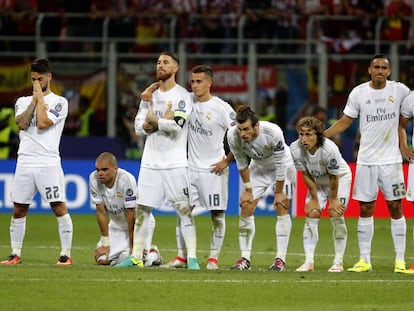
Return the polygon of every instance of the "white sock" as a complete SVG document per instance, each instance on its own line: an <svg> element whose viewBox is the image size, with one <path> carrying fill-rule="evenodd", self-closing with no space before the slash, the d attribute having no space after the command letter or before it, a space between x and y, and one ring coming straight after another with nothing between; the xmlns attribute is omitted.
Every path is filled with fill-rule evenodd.
<svg viewBox="0 0 414 311"><path fill-rule="evenodd" d="M148 230L150 219L151 212L151 208L140 207L137 213L134 229L134 233L133 248L131 255L136 258L143 260L143 254L145 247L148 234Z"/></svg>
<svg viewBox="0 0 414 311"><path fill-rule="evenodd" d="M333 228L333 236L335 256L334 260L334 264L338 264L342 265L343 263L343 258L346 247L347 239L347 228L346 226L344 217L343 216L341 217L331 217L331 221Z"/></svg>
<svg viewBox="0 0 414 311"><path fill-rule="evenodd" d="M194 220L191 214L181 214L179 215L180 219L180 224L181 232L184 242L187 253L188 258L197 258L196 253L196 230Z"/></svg>
<svg viewBox="0 0 414 311"><path fill-rule="evenodd" d="M156 225L156 221L152 213L150 213L148 224L148 231L145 243L145 248L149 253L150 247L151 249L153 236L155 229Z"/></svg>
<svg viewBox="0 0 414 311"><path fill-rule="evenodd" d="M396 256L395 260L404 261L405 261L406 239L406 220L404 216L403 216L399 219L392 219L391 217L391 232L393 240Z"/></svg>
<svg viewBox="0 0 414 311"><path fill-rule="evenodd" d="M10 236L11 242L12 254L21 257L21 251L25 235L26 225L26 217L21 217L23 218L15 218L17 219L12 218L11 221L9 231L10 229Z"/></svg>
<svg viewBox="0 0 414 311"><path fill-rule="evenodd" d="M314 263L314 254L316 246L317 245L319 236L318 235L318 228L319 218L312 218L306 217L304 229L303 234L303 240L305 255L305 263Z"/></svg>
<svg viewBox="0 0 414 311"><path fill-rule="evenodd" d="M374 220L373 216L369 217L359 217L357 225L357 230L358 242L360 253L360 258L364 260L366 263L371 264L371 245L374 232Z"/></svg>
<svg viewBox="0 0 414 311"><path fill-rule="evenodd" d="M61 251L60 255L63 256L65 255L69 257L71 256L71 251L73 235L73 225L72 220L69 214L68 213L64 215L57 218L59 235L61 243Z"/></svg>
<svg viewBox="0 0 414 311"><path fill-rule="evenodd" d="M211 236L210 247L210 253L209 258L213 258L218 259L223 243L226 229L225 215L223 210L223 212L217 213L212 213L211 217L213 225Z"/></svg>
<svg viewBox="0 0 414 311"><path fill-rule="evenodd" d="M286 262L286 257L290 236L292 225L291 218L289 214L288 214L281 216L277 216L277 219L275 227L276 237L276 247L277 251L276 254L276 258L279 258Z"/></svg>
<svg viewBox="0 0 414 311"><path fill-rule="evenodd" d="M241 251L241 256L245 258L250 261L251 257L251 253L253 241L255 234L255 225L254 216L244 217L240 216L239 221L239 243Z"/></svg>
<svg viewBox="0 0 414 311"><path fill-rule="evenodd" d="M185 259L187 258L187 251L185 245L185 244L182 233L181 232L180 218L178 217L177 216L176 229L176 236L177 252L177 256L178 256Z"/></svg>

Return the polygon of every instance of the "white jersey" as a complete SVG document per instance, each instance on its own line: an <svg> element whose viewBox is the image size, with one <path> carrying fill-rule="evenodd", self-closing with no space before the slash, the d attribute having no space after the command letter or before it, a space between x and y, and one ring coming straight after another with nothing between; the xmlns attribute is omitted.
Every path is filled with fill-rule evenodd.
<svg viewBox="0 0 414 311"><path fill-rule="evenodd" d="M148 135L143 129L142 127L148 112L149 106L149 102L141 101L139 110L135 119L135 130L138 135L147 135L140 166L152 169L168 169L188 166L187 156L188 117L192 109L192 100L187 90L177 84L173 88L166 92L161 92L159 88L152 94L152 104L156 115L160 118L158 122L158 131ZM169 102L173 105L171 109L175 115L187 120L181 128L174 120L168 120L162 118Z"/></svg>
<svg viewBox="0 0 414 311"><path fill-rule="evenodd" d="M276 170L276 180L284 180L285 178L286 167L291 156L285 141L282 131L278 125L265 121L259 121L259 134L252 142L244 142L241 138L237 126L231 128L228 132L227 137L229 146L235 158L237 166L239 170L246 168L249 164L249 159L251 159L251 165L259 166L267 170Z"/></svg>
<svg viewBox="0 0 414 311"><path fill-rule="evenodd" d="M404 117L408 119L410 119L414 118L414 92L410 92L410 93L404 100L402 104L400 114ZM412 138L412 142L414 142L414 131L413 129Z"/></svg>
<svg viewBox="0 0 414 311"><path fill-rule="evenodd" d="M366 165L377 165L399 163L403 162L399 148L398 127L401 104L409 92L409 88L402 83L391 81L387 81L386 86L382 90L374 89L369 86L369 82L364 83L354 88L349 95L346 106L344 110L344 114L354 119L359 117L359 128L361 135L360 145L358 153L357 164Z"/></svg>
<svg viewBox="0 0 414 311"><path fill-rule="evenodd" d="M328 139L325 139L323 145L318 148L314 154L311 153L303 148L299 140L294 141L290 146L290 149L295 166L297 170L307 172L313 179L317 185L321 185L328 186L330 183L328 174L334 175L340 178L344 176L351 177L351 171L348 165L342 156L336 144L332 141Z"/></svg>
<svg viewBox="0 0 414 311"><path fill-rule="evenodd" d="M44 101L47 108L47 117L55 123L50 127L46 129L41 129L37 128L36 111L27 130L20 130L19 135L20 141L19 145L17 162L22 165L32 167L39 167L60 165L60 159L59 146L65 122L68 112L68 101L63 97L50 92L48 95L44 96ZM19 97L15 105L15 115L17 116L23 113L32 102L32 96Z"/></svg>
<svg viewBox="0 0 414 311"><path fill-rule="evenodd" d="M136 207L137 191L136 181L133 175L127 171L119 167L118 170L115 182L112 188L107 187L103 184L99 182L96 171L92 172L89 177L90 196L92 204L102 204L104 205L110 220L109 226L128 230L128 225L125 213L125 209Z"/></svg>
<svg viewBox="0 0 414 311"><path fill-rule="evenodd" d="M410 93L404 100L401 107L400 115L408 119L410 119L414 118L414 92L410 92ZM409 201L414 201L414 163L410 160L407 179L407 192L406 199ZM411 142L414 142L414 130L413 128L412 138Z"/></svg>
<svg viewBox="0 0 414 311"><path fill-rule="evenodd" d="M188 127L189 127L188 140L188 156L189 166L193 169L206 170L210 171L212 165L224 159L225 155L224 147L223 143L226 131L235 124L235 112L228 103L215 96L209 100L204 102L196 102L193 107L193 111L190 115Z"/></svg>

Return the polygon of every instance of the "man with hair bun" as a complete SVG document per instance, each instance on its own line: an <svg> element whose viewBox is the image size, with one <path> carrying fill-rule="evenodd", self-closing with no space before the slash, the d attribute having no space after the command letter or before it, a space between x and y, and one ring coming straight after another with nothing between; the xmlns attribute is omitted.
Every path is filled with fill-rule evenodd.
<svg viewBox="0 0 414 311"><path fill-rule="evenodd" d="M251 253L255 230L254 212L259 200L269 187L274 187L275 196L273 206L277 214L277 219L275 227L276 239L276 255L274 261L268 270L281 271L286 270L286 257L292 224L289 212L291 199L294 192L296 180L296 173L289 149L285 142L283 133L278 125L265 121L259 121L256 113L246 106L242 106L238 111L236 117L237 124L228 131L227 138L230 149L234 156L243 184L243 190L240 200L239 237L239 243L241 251L241 258L230 268L234 270L250 270Z"/></svg>

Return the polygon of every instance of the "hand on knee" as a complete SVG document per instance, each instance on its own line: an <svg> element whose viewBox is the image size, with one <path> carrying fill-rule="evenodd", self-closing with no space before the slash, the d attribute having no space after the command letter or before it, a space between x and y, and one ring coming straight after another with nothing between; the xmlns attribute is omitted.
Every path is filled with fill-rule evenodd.
<svg viewBox="0 0 414 311"><path fill-rule="evenodd" d="M241 216L244 217L248 217L253 215L254 214L255 206L250 202L244 202L240 204L241 210Z"/></svg>
<svg viewBox="0 0 414 311"><path fill-rule="evenodd" d="M320 218L321 214L321 211L318 209L312 209L314 210L310 210L307 214L307 217L310 218Z"/></svg>

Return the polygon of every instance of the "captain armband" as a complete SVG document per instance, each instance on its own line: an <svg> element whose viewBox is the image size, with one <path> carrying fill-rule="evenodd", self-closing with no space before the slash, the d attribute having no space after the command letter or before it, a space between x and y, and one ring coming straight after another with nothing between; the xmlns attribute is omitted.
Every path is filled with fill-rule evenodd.
<svg viewBox="0 0 414 311"><path fill-rule="evenodd" d="M180 111L174 111L174 120L178 126L179 125L182 128L184 125L188 117L188 114L184 112Z"/></svg>

